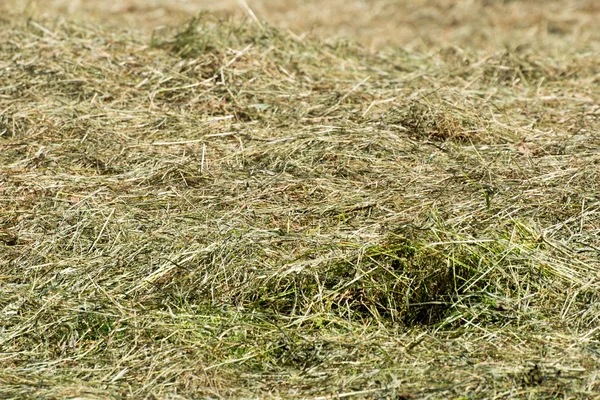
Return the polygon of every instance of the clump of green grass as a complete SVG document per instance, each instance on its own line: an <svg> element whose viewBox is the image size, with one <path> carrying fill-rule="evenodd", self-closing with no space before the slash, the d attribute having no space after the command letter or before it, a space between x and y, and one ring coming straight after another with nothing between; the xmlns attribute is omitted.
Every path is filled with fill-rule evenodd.
<svg viewBox="0 0 600 400"><path fill-rule="evenodd" d="M588 89L598 60L569 55L504 53L482 54L474 49L369 52L358 45L299 36L266 24L258 26L202 15L183 25L149 36L67 21L13 18L0 33L2 64L0 78L0 161L0 394L7 397L152 397L395 398L427 397L588 396L596 391L599 247L597 163L598 94Z"/></svg>

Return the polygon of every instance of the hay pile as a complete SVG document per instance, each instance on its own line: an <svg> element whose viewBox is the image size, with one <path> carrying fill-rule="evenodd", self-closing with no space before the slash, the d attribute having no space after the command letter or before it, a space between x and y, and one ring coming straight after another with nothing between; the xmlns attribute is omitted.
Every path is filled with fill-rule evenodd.
<svg viewBox="0 0 600 400"><path fill-rule="evenodd" d="M558 53L541 48L517 48L488 53L451 46L423 51L387 50L374 53L348 41L327 42L264 25L226 21L202 14L182 26L154 31L153 37L88 23L17 16L1 22L0 51L0 395L4 397L167 398L293 397L422 398L535 396L542 397L586 397L598 391L600 254L599 151L600 82L597 44Z"/></svg>

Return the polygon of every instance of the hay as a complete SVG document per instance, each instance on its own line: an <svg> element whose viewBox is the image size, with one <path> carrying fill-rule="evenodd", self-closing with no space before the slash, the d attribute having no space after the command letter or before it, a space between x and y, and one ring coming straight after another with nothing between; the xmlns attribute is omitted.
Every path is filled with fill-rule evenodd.
<svg viewBox="0 0 600 400"><path fill-rule="evenodd" d="M555 53L542 38L527 48L458 47L424 42L419 50L389 48L374 52L350 41L330 41L294 34L266 22L259 25L202 14L182 24L145 34L92 22L12 14L0 31L0 358L0 396L10 398L233 398L395 398L588 397L597 392L600 241L598 182L599 141L598 45L584 21L577 46L568 47L571 37L555 26L548 32L566 50ZM516 6L492 5L492 13Z"/></svg>

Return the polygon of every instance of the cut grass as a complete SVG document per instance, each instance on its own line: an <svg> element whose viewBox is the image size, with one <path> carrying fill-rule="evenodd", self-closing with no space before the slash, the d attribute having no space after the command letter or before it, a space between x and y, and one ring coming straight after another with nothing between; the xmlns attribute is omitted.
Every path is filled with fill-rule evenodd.
<svg viewBox="0 0 600 400"><path fill-rule="evenodd" d="M451 47L420 52L389 50L373 53L354 44L301 37L273 27L222 21L204 14L179 27L161 30L152 36L63 20L28 19L16 15L0 30L0 203L0 395L11 398L142 398L326 398L593 397L597 391L600 242L598 182L598 60L594 53L544 53L545 48L506 50L490 54Z"/></svg>

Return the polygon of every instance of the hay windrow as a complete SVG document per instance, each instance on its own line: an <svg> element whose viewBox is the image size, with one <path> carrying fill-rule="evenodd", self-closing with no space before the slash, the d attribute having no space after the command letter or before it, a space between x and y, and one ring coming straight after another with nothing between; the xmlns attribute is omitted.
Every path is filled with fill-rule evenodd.
<svg viewBox="0 0 600 400"><path fill-rule="evenodd" d="M591 397L597 391L600 254L598 65L594 36L585 20L579 24L582 42L569 51L555 52L544 38L527 46L508 46L503 50L426 41L415 48L370 50L354 42L298 35L268 22L257 24L202 13L184 22L145 34L83 19L48 18L24 13L2 20L0 35L0 379L0 397L17 398L249 398L392 398ZM551 34L573 40L567 25L547 20ZM517 6L507 2L485 6L491 14Z"/></svg>

